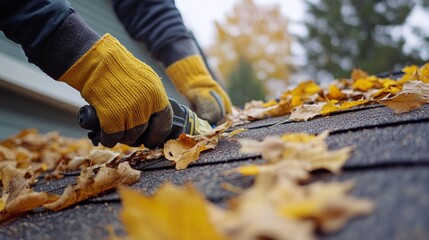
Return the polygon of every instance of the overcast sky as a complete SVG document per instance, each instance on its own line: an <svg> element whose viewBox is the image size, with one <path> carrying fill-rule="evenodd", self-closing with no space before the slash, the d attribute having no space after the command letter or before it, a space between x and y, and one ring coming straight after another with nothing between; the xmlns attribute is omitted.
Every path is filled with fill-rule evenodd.
<svg viewBox="0 0 429 240"><path fill-rule="evenodd" d="M239 0L204 0L200 1L190 0L176 0L176 4L182 14L185 24L193 31L203 48L208 47L212 42L215 33L214 24L214 20L223 20L225 14L231 11L233 7ZM253 0L257 4L279 4L284 15L288 17L291 21L290 31L293 33L298 33L303 30L298 28L293 22L301 20L305 11L305 6L301 0Z"/></svg>

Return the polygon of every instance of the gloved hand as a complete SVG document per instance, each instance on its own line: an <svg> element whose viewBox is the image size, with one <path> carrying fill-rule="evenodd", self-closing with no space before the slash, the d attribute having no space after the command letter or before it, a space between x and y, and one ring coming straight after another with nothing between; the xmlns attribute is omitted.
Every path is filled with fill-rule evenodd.
<svg viewBox="0 0 429 240"><path fill-rule="evenodd" d="M101 136L101 144L107 147L113 147L118 142L133 146L143 144L147 147L154 147L160 144L169 133L172 125L172 111L164 88L158 75L147 65L137 59L121 45L119 41L107 33L99 40L59 78L79 91L85 100L89 102L96 109L102 131Z"/></svg>
<svg viewBox="0 0 429 240"><path fill-rule="evenodd" d="M186 97L192 105L191 107L197 114L201 118L206 120L212 124L217 123L226 114L231 113L232 109L232 105L229 97L219 84L212 78L200 55L193 55L177 61L167 67L166 72L170 79L172 80L178 91Z"/></svg>

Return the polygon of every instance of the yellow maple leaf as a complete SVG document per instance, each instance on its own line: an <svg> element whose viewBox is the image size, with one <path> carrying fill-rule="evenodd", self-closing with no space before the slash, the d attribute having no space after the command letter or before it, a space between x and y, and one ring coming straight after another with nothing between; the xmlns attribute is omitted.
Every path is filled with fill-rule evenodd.
<svg viewBox="0 0 429 240"><path fill-rule="evenodd" d="M292 107L289 102L281 100L279 103L268 108L266 110L264 113L264 115L272 117L283 116L290 113L292 109Z"/></svg>
<svg viewBox="0 0 429 240"><path fill-rule="evenodd" d="M119 188L119 194L121 198L123 206L120 216L130 239L139 239L156 240L160 239L179 240L203 239L212 240L219 240L224 238L216 229L210 219L207 208L208 204L200 193L190 185L179 187L167 183L162 185L154 195L150 197L144 195L135 190L122 187Z"/></svg>
<svg viewBox="0 0 429 240"><path fill-rule="evenodd" d="M327 97L330 99L342 100L342 99L346 98L346 95L343 93L341 91L336 85L333 84L329 86L328 91Z"/></svg>
<svg viewBox="0 0 429 240"><path fill-rule="evenodd" d="M306 99L311 96L321 91L321 88L313 81L306 81L301 83L291 91L290 90L289 94L291 97L290 104L294 107L298 106L305 102Z"/></svg>
<svg viewBox="0 0 429 240"><path fill-rule="evenodd" d="M390 86L389 86L379 90L372 95L372 99L378 99L382 97L384 97L388 94L392 94L395 95L401 91L402 87L397 87L393 85L392 85Z"/></svg>
<svg viewBox="0 0 429 240"><path fill-rule="evenodd" d="M358 100L356 101L347 101L343 102L338 106L329 101L324 105L320 114L325 115L327 115L336 112L349 109L353 107L365 104L369 102L368 100Z"/></svg>
<svg viewBox="0 0 429 240"><path fill-rule="evenodd" d="M427 63L421 67L420 70L420 80L425 83L429 83L429 63Z"/></svg>
<svg viewBox="0 0 429 240"><path fill-rule="evenodd" d="M265 108L273 106L278 104L278 101L277 101L273 99L269 101L262 104L264 105L261 105Z"/></svg>
<svg viewBox="0 0 429 240"><path fill-rule="evenodd" d="M398 80L398 84L403 84L409 81L414 80L418 80L419 70L418 66L414 65L410 65L403 68L402 71L404 74L401 79Z"/></svg>
<svg viewBox="0 0 429 240"><path fill-rule="evenodd" d="M377 85L377 79L375 78L367 77L369 78L360 79L356 80L353 84L353 89L365 92L371 89L376 87Z"/></svg>
<svg viewBox="0 0 429 240"><path fill-rule="evenodd" d="M383 78L385 79L379 79L378 82L384 87L382 88L387 88L391 86L394 86L398 83L396 82L398 81L387 78Z"/></svg>

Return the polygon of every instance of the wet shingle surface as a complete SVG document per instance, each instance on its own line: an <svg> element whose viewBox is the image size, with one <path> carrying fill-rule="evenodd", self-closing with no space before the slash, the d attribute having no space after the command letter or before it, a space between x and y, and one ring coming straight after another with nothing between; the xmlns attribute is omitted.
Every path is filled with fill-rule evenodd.
<svg viewBox="0 0 429 240"><path fill-rule="evenodd" d="M376 203L376 211L369 216L353 220L343 229L335 234L321 235L321 239L429 239L429 233L429 146L429 104L409 113L397 115L391 110L381 106L362 108L325 117L320 117L307 122L287 122L285 117L273 118L252 123L245 126L249 131L238 134L235 138L250 138L260 140L267 136L280 135L292 132L320 133L326 130L332 132L327 141L331 150L347 146L352 146L354 150L351 159L347 162L342 175L336 176L324 174L316 176L325 181L334 179L355 181L355 187L350 194L371 199ZM234 175L223 175L224 171L241 165L263 162L257 154L245 155L239 152L239 143L233 139L222 139L215 150L203 153L200 160L187 169L178 171L165 159L139 166L143 171L140 181L132 186L148 194L153 193L165 181L180 184L191 182L211 201L222 206L235 195L221 187L225 182L241 187L246 187L252 184L253 178ZM104 239L107 235L106 225L111 224L123 233L118 216L120 205L118 195L114 190L65 210L55 213L51 212L31 213L13 221L3 224L0 229L0 239ZM75 176L69 176L59 180L41 181L36 185L35 190L61 193L66 186L75 182Z"/></svg>

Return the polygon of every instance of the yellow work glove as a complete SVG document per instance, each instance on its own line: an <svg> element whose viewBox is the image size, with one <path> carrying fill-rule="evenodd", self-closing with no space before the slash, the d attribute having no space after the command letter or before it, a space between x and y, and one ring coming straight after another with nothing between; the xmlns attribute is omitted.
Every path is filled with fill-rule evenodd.
<svg viewBox="0 0 429 240"><path fill-rule="evenodd" d="M79 91L84 99L90 103L96 110L102 131L101 136L101 144L107 147L112 147L118 142L134 146L143 144L147 147L153 147L159 145L169 133L172 125L172 111L164 88L158 75L147 65L136 58L121 45L119 41L107 33L99 40L69 69L59 78Z"/></svg>
<svg viewBox="0 0 429 240"><path fill-rule="evenodd" d="M197 55L193 55L180 60L167 67L166 72L169 77L173 82L179 92L185 96L191 104L191 108L196 112L198 116L212 123L217 123L226 114L231 113L232 104L229 97L219 84L212 78L201 56Z"/></svg>

